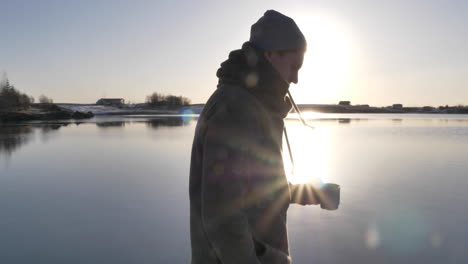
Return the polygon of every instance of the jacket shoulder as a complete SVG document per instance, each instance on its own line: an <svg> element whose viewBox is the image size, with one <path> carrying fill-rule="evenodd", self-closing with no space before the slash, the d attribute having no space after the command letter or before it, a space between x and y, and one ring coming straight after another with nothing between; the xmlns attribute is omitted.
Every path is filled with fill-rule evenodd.
<svg viewBox="0 0 468 264"><path fill-rule="evenodd" d="M255 97L243 88L236 86L225 85L217 89L209 99L202 114L202 118L209 120L213 118L226 118L240 120L252 120L258 118L262 111L262 107Z"/></svg>

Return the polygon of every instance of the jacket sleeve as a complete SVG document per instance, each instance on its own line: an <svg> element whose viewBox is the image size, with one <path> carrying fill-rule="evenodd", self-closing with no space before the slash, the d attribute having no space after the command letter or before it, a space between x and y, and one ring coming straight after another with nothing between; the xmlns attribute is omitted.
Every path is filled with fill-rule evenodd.
<svg viewBox="0 0 468 264"><path fill-rule="evenodd" d="M299 184L295 184L289 183L290 190L291 196L291 203L293 204L308 205L316 205L320 204L320 201L317 189L310 183Z"/></svg>
<svg viewBox="0 0 468 264"><path fill-rule="evenodd" d="M249 179L248 167L251 159L250 149L255 142L256 132L254 121L240 114L231 114L225 111L219 111L206 122L205 133L203 140L203 165L202 188L202 217L205 230L214 252L223 264L236 264L240 263L251 264L259 264L252 235L245 210L246 208L244 197L248 191Z"/></svg>

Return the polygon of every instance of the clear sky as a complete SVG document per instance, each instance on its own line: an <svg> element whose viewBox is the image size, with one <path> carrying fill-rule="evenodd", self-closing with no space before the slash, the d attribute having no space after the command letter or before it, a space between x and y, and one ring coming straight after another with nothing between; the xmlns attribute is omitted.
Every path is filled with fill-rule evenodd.
<svg viewBox="0 0 468 264"><path fill-rule="evenodd" d="M299 77L299 84L290 86L292 93L298 103L336 103L340 100L350 100L353 104L390 105L396 102L414 106L468 104L468 1L447 0L337 1L330 0L288 1L201 1L87 0L0 0L0 71L5 71L13 86L37 98L41 93L51 97L55 102L92 103L102 97L120 97L132 102L143 102L146 96L154 91L191 97L193 103L203 103L216 88L217 80L215 75L220 63L227 58L229 51L240 48L243 42L248 40L250 27L267 9L275 9L295 19L309 42L305 63Z"/></svg>

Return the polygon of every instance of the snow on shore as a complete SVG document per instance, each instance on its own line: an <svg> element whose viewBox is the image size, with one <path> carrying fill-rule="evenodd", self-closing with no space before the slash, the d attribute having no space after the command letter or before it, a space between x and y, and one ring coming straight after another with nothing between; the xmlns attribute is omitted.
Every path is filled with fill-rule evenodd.
<svg viewBox="0 0 468 264"><path fill-rule="evenodd" d="M87 112L91 112L94 114L107 114L112 113L127 112L127 110L121 109L116 107L99 105L91 104L87 105L77 104L58 104L58 106L72 111Z"/></svg>
<svg viewBox="0 0 468 264"><path fill-rule="evenodd" d="M57 104L58 106L72 111L87 112L91 112L96 115L103 115L134 114L199 114L203 108L203 106L197 105L184 107L179 110L166 110L162 109L160 110L156 109L152 110L147 110L136 107L132 108L120 108L112 106L107 106L92 104Z"/></svg>

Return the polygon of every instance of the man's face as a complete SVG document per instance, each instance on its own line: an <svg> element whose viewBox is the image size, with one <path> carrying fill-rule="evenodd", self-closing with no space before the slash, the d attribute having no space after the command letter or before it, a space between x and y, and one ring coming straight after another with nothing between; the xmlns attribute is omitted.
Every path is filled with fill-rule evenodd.
<svg viewBox="0 0 468 264"><path fill-rule="evenodd" d="M304 56L304 52L300 51L286 51L284 52L272 51L265 52L265 56L282 77L288 84L293 83L298 84L298 70L302 67Z"/></svg>

